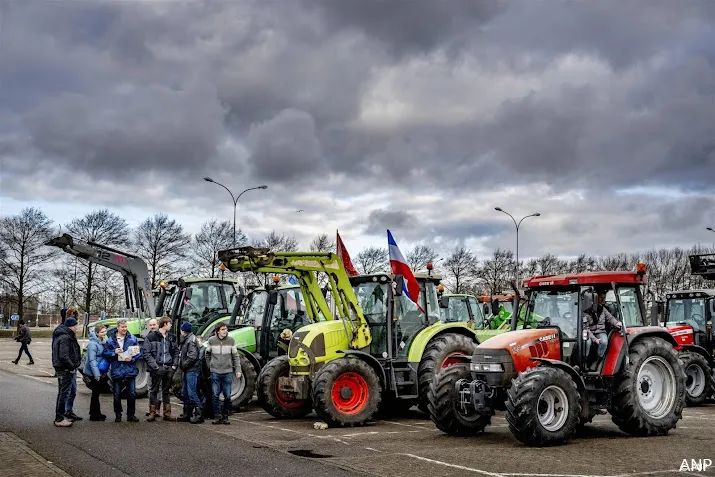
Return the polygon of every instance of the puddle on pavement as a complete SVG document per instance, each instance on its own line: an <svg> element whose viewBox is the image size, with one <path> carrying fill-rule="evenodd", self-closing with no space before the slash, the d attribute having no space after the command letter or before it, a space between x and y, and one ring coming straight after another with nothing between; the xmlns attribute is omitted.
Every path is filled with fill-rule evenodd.
<svg viewBox="0 0 715 477"><path fill-rule="evenodd" d="M289 450L288 452L291 454L302 457L315 458L330 458L334 456L330 455L320 454L315 453L311 450L308 450L300 449L298 450Z"/></svg>

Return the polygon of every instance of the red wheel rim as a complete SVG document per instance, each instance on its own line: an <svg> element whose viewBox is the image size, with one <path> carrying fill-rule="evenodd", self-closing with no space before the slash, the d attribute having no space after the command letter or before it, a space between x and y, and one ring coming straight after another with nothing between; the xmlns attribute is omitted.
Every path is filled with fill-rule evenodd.
<svg viewBox="0 0 715 477"><path fill-rule="evenodd" d="M463 354L459 352L455 352L446 356L441 365L441 368L444 369L452 365L459 363L460 361L456 356Z"/></svg>
<svg viewBox="0 0 715 477"><path fill-rule="evenodd" d="M366 381L360 374L352 372L348 372L340 375L335 381L332 388L332 400L334 405L338 412L348 415L356 415L363 411L367 405L369 398L369 388Z"/></svg>
<svg viewBox="0 0 715 477"><path fill-rule="evenodd" d="M280 405L286 408L293 409L300 407L303 404L304 400L297 400L292 398L288 395L282 392L279 388L279 381L280 380L276 379L275 386L275 395L276 399ZM287 376L290 374L287 372L280 376Z"/></svg>

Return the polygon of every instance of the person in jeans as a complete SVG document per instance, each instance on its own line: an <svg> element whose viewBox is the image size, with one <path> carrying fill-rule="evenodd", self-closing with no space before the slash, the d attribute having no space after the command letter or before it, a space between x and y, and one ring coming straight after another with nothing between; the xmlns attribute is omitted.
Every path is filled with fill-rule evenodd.
<svg viewBox="0 0 715 477"><path fill-rule="evenodd" d="M127 329L127 321L123 319L118 322L116 332L111 335L105 344L103 354L110 362L110 372L113 385L115 422L121 422L122 414L121 393L125 386L127 390L127 422L139 422L135 415L136 394L135 381L138 372L136 361L142 354L140 349L135 349L136 353L129 353L125 358L121 356L129 351L131 347L138 347L138 340Z"/></svg>
<svg viewBox="0 0 715 477"><path fill-rule="evenodd" d="M181 326L182 341L181 346L179 365L183 373L183 382L182 391L184 408L181 420L193 423L200 423L204 422L203 411L197 392L197 383L201 367L200 352L200 348L197 338L192 332L192 325L188 322L184 322Z"/></svg>
<svg viewBox="0 0 715 477"><path fill-rule="evenodd" d="M25 324L24 320L20 319L18 322L19 329L19 333L15 340L21 343L21 346L16 360L13 360L13 363L17 365L22 355L23 351L25 352L29 359L28 365L34 365L34 361L28 347L32 340L31 333L29 329Z"/></svg>
<svg viewBox="0 0 715 477"><path fill-rule="evenodd" d="M212 385L213 407L216 419L212 424L229 424L228 415L231 405L231 395L232 379L235 374L236 378L241 378L241 363L234 339L228 335L228 328L225 322L217 325L217 333L209 338L206 356L211 374ZM223 393L223 409L219 407L219 394Z"/></svg>
<svg viewBox="0 0 715 477"><path fill-rule="evenodd" d="M103 356L104 345L107 335L107 331L105 325L96 325L90 332L89 342L87 346L87 358L85 362L84 373L90 380L91 397L90 401L89 418L90 421L105 421L107 416L101 413L99 397L101 392L103 378L103 374L99 368L99 362Z"/></svg>
<svg viewBox="0 0 715 477"><path fill-rule="evenodd" d="M83 419L73 413L73 405L77 390L76 383L76 371L81 365L81 352L76 336L78 324L76 319L71 317L66 319L65 324L58 325L52 335L52 363L58 379L58 393L56 401L56 408L54 425L58 427L70 427L74 421Z"/></svg>
<svg viewBox="0 0 715 477"><path fill-rule="evenodd" d="M589 370L596 370L603 359L608 346L608 333L610 329L621 329L622 325L607 309L605 306L606 293L601 291L598 295L598 301L585 310L583 317L583 326L586 343L586 356L589 356L592 344L598 346L597 354L598 358L589 368Z"/></svg>
<svg viewBox="0 0 715 477"><path fill-rule="evenodd" d="M151 378L151 385L149 395L149 416L147 421L154 422L158 411L157 397L160 389L164 410L164 420L169 421L177 420L171 416L171 408L169 392L174 373L179 363L180 354L177 347L175 335L170 332L172 321L169 317L162 317L158 323L157 330L151 332L146 336L143 347L143 353Z"/></svg>

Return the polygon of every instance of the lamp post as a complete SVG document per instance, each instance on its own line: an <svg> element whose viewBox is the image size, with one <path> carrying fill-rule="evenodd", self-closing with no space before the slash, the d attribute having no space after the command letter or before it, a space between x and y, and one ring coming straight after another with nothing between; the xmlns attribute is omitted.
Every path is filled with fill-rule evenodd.
<svg viewBox="0 0 715 477"><path fill-rule="evenodd" d="M209 177L204 177L204 180L208 182L214 183L222 187L228 191L232 198L234 207L233 222L233 245L235 248L236 242L236 209L237 203L241 196L246 192L251 190L262 189L267 189L267 185L263 185L255 187L249 188L241 192L235 199L233 193L225 186L215 181Z"/></svg>
<svg viewBox="0 0 715 477"><path fill-rule="evenodd" d="M502 212L509 216L513 221L515 225L516 229L516 258L515 277L517 281L517 286L519 286L518 282L519 280L519 228L523 220L529 217L538 217L542 214L538 213L534 213L524 217L517 223L513 216L499 207L495 207L495 210Z"/></svg>

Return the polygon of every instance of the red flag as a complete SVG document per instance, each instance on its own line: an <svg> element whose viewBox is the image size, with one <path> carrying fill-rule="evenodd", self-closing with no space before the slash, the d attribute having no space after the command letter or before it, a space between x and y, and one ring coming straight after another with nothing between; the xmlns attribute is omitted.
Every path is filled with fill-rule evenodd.
<svg viewBox="0 0 715 477"><path fill-rule="evenodd" d="M337 254L339 255L343 263L345 269L349 276L355 276L359 275L352 263L351 259L347 250L345 247L339 234L340 233L336 231L337 236L336 245Z"/></svg>

